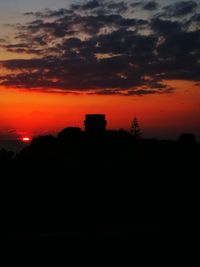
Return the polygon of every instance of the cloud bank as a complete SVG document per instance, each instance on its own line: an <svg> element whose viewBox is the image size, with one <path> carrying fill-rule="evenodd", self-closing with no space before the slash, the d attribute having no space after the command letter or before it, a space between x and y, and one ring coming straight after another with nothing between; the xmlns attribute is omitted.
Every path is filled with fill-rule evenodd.
<svg viewBox="0 0 200 267"><path fill-rule="evenodd" d="M120 95L135 95L160 94L173 92L173 88L166 86L165 80L190 80L199 83L200 79L200 13L197 1L180 1L169 5L161 6L157 1L136 1L132 3L125 1L108 1L92 0L82 4L72 4L68 9L50 10L44 10L40 12L28 12L23 15L29 19L26 24L12 25L16 32L13 43L8 43L5 39L0 39L0 47L10 52L30 55L31 59L20 59L1 61L0 65L7 71L0 75L0 85L25 89L61 92L65 93L74 92L82 92L91 94ZM144 15L138 18L138 12Z"/></svg>

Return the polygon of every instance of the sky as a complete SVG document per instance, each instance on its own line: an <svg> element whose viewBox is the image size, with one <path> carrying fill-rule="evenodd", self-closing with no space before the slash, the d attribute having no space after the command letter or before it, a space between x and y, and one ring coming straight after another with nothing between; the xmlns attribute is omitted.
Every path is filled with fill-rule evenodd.
<svg viewBox="0 0 200 267"><path fill-rule="evenodd" d="M84 114L89 113L106 113L109 129L129 129L134 116L138 118L144 137L168 138L175 139L183 132L193 132L199 139L200 133L200 5L200 0L180 1L146 1L140 0L134 1L122 0L118 1L110 0L71 1L63 0L0 0L0 139L18 139L25 135L31 137L50 133L55 134L62 129L69 126L75 126L83 128Z"/></svg>

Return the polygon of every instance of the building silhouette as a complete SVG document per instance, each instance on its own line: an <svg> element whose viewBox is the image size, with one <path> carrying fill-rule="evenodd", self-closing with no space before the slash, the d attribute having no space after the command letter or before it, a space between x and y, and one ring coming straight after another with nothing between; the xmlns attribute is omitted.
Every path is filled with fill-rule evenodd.
<svg viewBox="0 0 200 267"><path fill-rule="evenodd" d="M84 126L85 124L85 129L86 133L95 134L100 134L105 132L106 130L106 128L107 122L104 114L86 114L85 117Z"/></svg>

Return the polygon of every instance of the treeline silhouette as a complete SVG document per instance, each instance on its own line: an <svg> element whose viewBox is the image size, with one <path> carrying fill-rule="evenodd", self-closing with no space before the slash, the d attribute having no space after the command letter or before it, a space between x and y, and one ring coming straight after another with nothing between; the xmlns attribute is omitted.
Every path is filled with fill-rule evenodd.
<svg viewBox="0 0 200 267"><path fill-rule="evenodd" d="M94 236L118 231L128 238L131 234L143 231L158 232L171 223L172 217L177 217L174 208L170 209L165 202L171 203L171 208L174 204L172 200L176 197L177 188L184 180L183 173L188 169L191 180L193 177L192 172L198 164L200 148L193 134L182 134L177 141L137 138L129 132L123 130L98 132L94 133L86 132L76 127L70 127L63 130L55 137L48 135L34 138L30 144L15 155L4 150L0 150L0 162L7 168L6 175L9 184L8 207L9 214L7 224L9 238L44 234L54 234L64 236L79 232Z"/></svg>

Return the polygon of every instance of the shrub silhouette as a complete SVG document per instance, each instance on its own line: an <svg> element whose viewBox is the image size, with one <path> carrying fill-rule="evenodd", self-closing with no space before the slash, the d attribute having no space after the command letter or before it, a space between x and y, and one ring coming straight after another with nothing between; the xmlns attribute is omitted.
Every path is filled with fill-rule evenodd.
<svg viewBox="0 0 200 267"><path fill-rule="evenodd" d="M4 162L11 161L13 159L14 155L15 154L11 151L8 151L4 149L0 149L0 162Z"/></svg>
<svg viewBox="0 0 200 267"><path fill-rule="evenodd" d="M186 146L190 145L188 146L192 145L196 145L197 143L195 135L191 133L185 133L181 134L178 140L178 143L182 145L188 145Z"/></svg>

